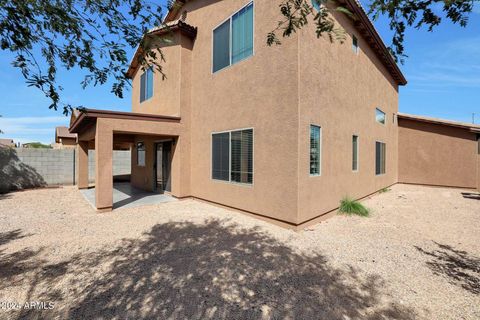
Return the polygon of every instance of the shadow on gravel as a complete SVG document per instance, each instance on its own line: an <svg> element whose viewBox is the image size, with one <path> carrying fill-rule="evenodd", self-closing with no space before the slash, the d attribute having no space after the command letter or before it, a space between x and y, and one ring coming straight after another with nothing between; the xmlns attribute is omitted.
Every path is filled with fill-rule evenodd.
<svg viewBox="0 0 480 320"><path fill-rule="evenodd" d="M480 258L469 255L466 251L457 250L450 246L441 244L434 242L438 246L437 250L428 251L416 246L415 247L417 250L431 258L427 263L428 267L432 270L434 274L447 277L452 284L459 286L474 294L480 294Z"/></svg>
<svg viewBox="0 0 480 320"><path fill-rule="evenodd" d="M211 220L202 225L172 222L155 226L140 239L125 240L118 247L103 251L75 256L70 260L54 265L36 264L37 270L31 274L29 298L56 302L55 310L25 310L13 315L13 318L41 318L108 319L116 317L126 319L291 319L411 319L416 316L410 308L389 301L384 292L385 282L377 276L363 277L352 268L345 270L332 267L323 255L308 255L300 254L258 229L243 229L233 226L227 226L218 220Z"/></svg>

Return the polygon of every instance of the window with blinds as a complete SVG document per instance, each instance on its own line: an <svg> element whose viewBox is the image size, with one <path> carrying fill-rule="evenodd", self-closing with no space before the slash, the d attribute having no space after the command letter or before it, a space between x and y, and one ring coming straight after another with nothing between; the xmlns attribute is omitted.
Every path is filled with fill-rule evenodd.
<svg viewBox="0 0 480 320"><path fill-rule="evenodd" d="M250 184L253 184L253 129L239 130L212 134L212 179Z"/></svg>
<svg viewBox="0 0 480 320"><path fill-rule="evenodd" d="M354 171L358 171L358 136L354 135L352 137L352 170Z"/></svg>
<svg viewBox="0 0 480 320"><path fill-rule="evenodd" d="M386 170L386 144L382 142L377 141L375 147L375 163L376 161L375 167L375 171L376 175L378 175L385 174Z"/></svg>
<svg viewBox="0 0 480 320"><path fill-rule="evenodd" d="M234 14L219 26L213 30L213 60L212 71L215 72L249 57L253 55L253 2L251 2Z"/></svg>
<svg viewBox="0 0 480 320"><path fill-rule="evenodd" d="M230 152L230 148L229 144L230 136L228 132L226 133L212 134L212 178L219 180L229 181Z"/></svg>
<svg viewBox="0 0 480 320"><path fill-rule="evenodd" d="M310 175L320 175L321 169L320 171L321 147L321 129L319 126L311 125L310 128Z"/></svg>

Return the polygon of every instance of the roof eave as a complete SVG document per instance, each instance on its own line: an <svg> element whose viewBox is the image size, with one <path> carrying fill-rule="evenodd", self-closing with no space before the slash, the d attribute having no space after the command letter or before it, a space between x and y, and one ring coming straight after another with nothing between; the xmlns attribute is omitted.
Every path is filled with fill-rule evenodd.
<svg viewBox="0 0 480 320"><path fill-rule="evenodd" d="M427 117L421 116L402 113L398 113L397 116L400 119L415 121L434 124L447 126L459 128L468 130L475 133L480 133L480 125L472 124L441 119Z"/></svg>
<svg viewBox="0 0 480 320"><path fill-rule="evenodd" d="M182 21L178 21L176 24L169 26L164 26L166 27L156 29L145 34L143 40L147 36L158 36L178 31L182 34L192 39L196 39L197 28L189 25ZM137 46L133 57L131 61L128 69L125 75L130 79L132 79L139 66L139 55L142 54L143 49L139 46Z"/></svg>

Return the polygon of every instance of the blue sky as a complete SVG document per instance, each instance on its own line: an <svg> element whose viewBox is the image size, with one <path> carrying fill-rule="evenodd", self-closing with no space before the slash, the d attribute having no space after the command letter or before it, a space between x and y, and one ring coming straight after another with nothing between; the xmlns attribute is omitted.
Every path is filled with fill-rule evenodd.
<svg viewBox="0 0 480 320"><path fill-rule="evenodd" d="M472 113L476 113L476 123L480 123L480 5L477 5L470 19L469 25L465 28L446 22L431 33L424 30L408 30L406 35L405 50L409 57L405 59L405 64L400 66L409 82L407 86L400 88L400 112L437 117L467 122L472 122ZM68 125L69 119L62 115L61 111L48 110L49 102L38 89L27 87L19 71L11 66L12 54L0 50L0 94L3 98L0 107L0 129L4 131L0 138L11 138L22 143L36 141L51 143L54 139L54 127L61 125ZM80 84L84 74L78 70L59 72L59 81L65 89L62 98L69 103L92 108L130 111L131 99L130 92L126 92L123 100L110 93L110 85L81 89ZM384 19L381 19L374 24L388 46L391 33Z"/></svg>

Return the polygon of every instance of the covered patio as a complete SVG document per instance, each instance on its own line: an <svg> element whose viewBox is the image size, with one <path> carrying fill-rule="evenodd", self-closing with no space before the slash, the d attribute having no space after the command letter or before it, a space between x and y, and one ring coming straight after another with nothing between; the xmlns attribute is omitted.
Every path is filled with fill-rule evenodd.
<svg viewBox="0 0 480 320"><path fill-rule="evenodd" d="M189 162L188 141L182 137L183 125L180 117L89 109L85 109L72 116L70 128L70 133L78 133L78 189L89 189L88 172L88 149L95 149L95 188L85 191L89 199L94 200L94 206L99 211L110 211L115 207L119 207L117 200L129 202L118 195L122 188L114 188L112 164L113 150L129 146L132 151L132 165L130 187L130 194L135 195L140 195L141 191L160 194L165 192L174 197L182 197L188 194L187 185L181 181L188 181L189 173ZM163 161L168 161L168 189L166 185L158 187L158 166L162 167ZM168 158L159 154L158 145L169 142Z"/></svg>
<svg viewBox="0 0 480 320"><path fill-rule="evenodd" d="M155 192L150 192L135 188L129 182L113 183L113 209L124 208L131 208L167 202L177 201L177 199L167 194L163 194ZM95 187L87 189L82 189L81 192L85 199L95 208Z"/></svg>

